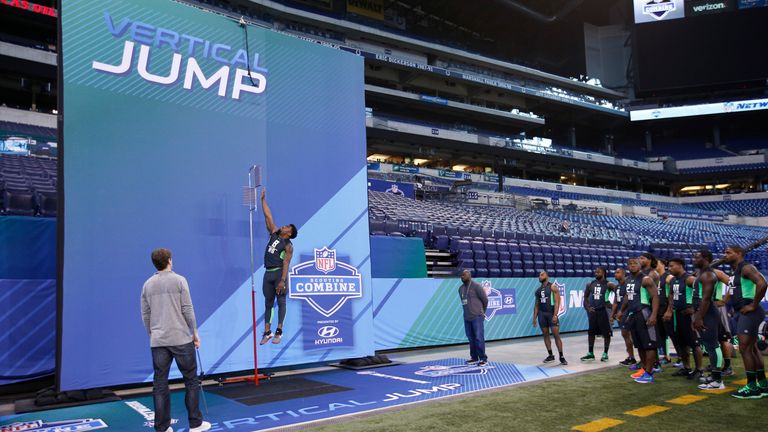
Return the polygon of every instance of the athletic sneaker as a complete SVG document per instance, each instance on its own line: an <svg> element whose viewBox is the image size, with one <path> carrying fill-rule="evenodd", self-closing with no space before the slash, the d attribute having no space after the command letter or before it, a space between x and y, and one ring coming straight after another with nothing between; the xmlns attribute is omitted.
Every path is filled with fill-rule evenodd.
<svg viewBox="0 0 768 432"><path fill-rule="evenodd" d="M703 384L709 383L715 380L711 374L709 375L703 375L699 378L699 382Z"/></svg>
<svg viewBox="0 0 768 432"><path fill-rule="evenodd" d="M467 365L475 365L479 363L479 360L469 359L470 360L466 360L465 363Z"/></svg>
<svg viewBox="0 0 768 432"><path fill-rule="evenodd" d="M645 373L639 377L635 379L635 382L643 384L651 383L655 382L652 374Z"/></svg>
<svg viewBox="0 0 768 432"><path fill-rule="evenodd" d="M682 361L679 361L671 365L675 368L683 368L684 366L683 362Z"/></svg>
<svg viewBox="0 0 768 432"><path fill-rule="evenodd" d="M484 367L488 365L488 364L487 360L481 360L476 364L480 367Z"/></svg>
<svg viewBox="0 0 768 432"><path fill-rule="evenodd" d="M283 333L281 329L277 329L275 333L272 342L274 344L279 344L281 341L282 335Z"/></svg>
<svg viewBox="0 0 768 432"><path fill-rule="evenodd" d="M630 357L627 357L627 358L620 362L618 362L622 365L626 365L627 366L632 365L637 363L637 362L634 358Z"/></svg>
<svg viewBox="0 0 768 432"><path fill-rule="evenodd" d="M766 398L768 397L768 387L762 387L759 385L758 384L758 389L762 392L761 397Z"/></svg>
<svg viewBox="0 0 768 432"><path fill-rule="evenodd" d="M698 388L704 391L723 390L725 387L722 381L720 381L710 380L709 382L700 384Z"/></svg>
<svg viewBox="0 0 768 432"><path fill-rule="evenodd" d="M639 370L631 375L631 378L636 379L646 374L646 371L642 368L639 369Z"/></svg>
<svg viewBox="0 0 768 432"><path fill-rule="evenodd" d="M269 332L264 332L263 335L260 345L264 345L265 344L273 337L271 331Z"/></svg>
<svg viewBox="0 0 768 432"><path fill-rule="evenodd" d="M734 374L733 369L730 367L729 367L722 370L722 376L726 377L727 376L733 376Z"/></svg>
<svg viewBox="0 0 768 432"><path fill-rule="evenodd" d="M566 366L564 365L568 365L568 363L565 359L564 357L560 357L559 362L560 360L560 364Z"/></svg>
<svg viewBox="0 0 768 432"><path fill-rule="evenodd" d="M211 423L207 422L208 421L203 421L200 426L194 428L190 428L189 431L192 432L204 432L210 430L212 426Z"/></svg>
<svg viewBox="0 0 768 432"><path fill-rule="evenodd" d="M742 387L735 392L731 393L731 397L732 396L739 399L759 399L762 397L762 393L757 387L753 387L748 384Z"/></svg>
<svg viewBox="0 0 768 432"><path fill-rule="evenodd" d="M699 380L702 375L702 371L700 370L693 370L692 372L688 374L687 379L696 381Z"/></svg>
<svg viewBox="0 0 768 432"><path fill-rule="evenodd" d="M590 352L591 353L588 353L584 356L579 359L583 362L590 361L594 361L595 359L595 358L594 354Z"/></svg>
<svg viewBox="0 0 768 432"><path fill-rule="evenodd" d="M553 355L549 355L542 361L545 363L549 363L555 361L555 357Z"/></svg>
<svg viewBox="0 0 768 432"><path fill-rule="evenodd" d="M659 359L659 363L662 365L663 365L667 364L672 362L667 358L665 357L662 357Z"/></svg>
<svg viewBox="0 0 768 432"><path fill-rule="evenodd" d="M673 373L672 376L681 377L686 377L692 372L690 369L684 368L682 368Z"/></svg>
<svg viewBox="0 0 768 432"><path fill-rule="evenodd" d="M601 362L605 362L609 361L608 355L607 353L603 353L600 360Z"/></svg>
<svg viewBox="0 0 768 432"><path fill-rule="evenodd" d="M656 362L658 363L655 363L652 369L652 372L655 373L660 373L662 372L662 368L660 363Z"/></svg>
<svg viewBox="0 0 768 432"><path fill-rule="evenodd" d="M629 367L630 370L636 370L634 371L640 370L642 369L642 365L638 362L639 363L635 363L630 366Z"/></svg>

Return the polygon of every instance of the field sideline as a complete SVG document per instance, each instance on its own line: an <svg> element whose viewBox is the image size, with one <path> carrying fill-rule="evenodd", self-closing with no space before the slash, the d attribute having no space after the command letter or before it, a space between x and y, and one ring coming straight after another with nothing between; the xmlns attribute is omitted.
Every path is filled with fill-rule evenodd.
<svg viewBox="0 0 768 432"><path fill-rule="evenodd" d="M459 431L566 431L602 418L618 420L624 422L604 430L625 431L693 430L697 431L754 430L760 428L752 419L760 412L763 417L768 405L768 398L757 400L736 400L727 393L713 394L700 391L692 381L670 375L676 370L670 366L658 375L656 384L637 384L629 378L631 372L623 367L584 373L536 383L412 406L398 411L376 414L360 419L351 420L311 429L326 432L338 431L351 432L390 431L416 432ZM726 385L734 390L738 385L733 382L743 380L745 376L740 360L734 359L733 366L736 375L726 380ZM687 395L702 396L706 398L685 405L666 402ZM660 412L642 418L636 415L656 411L651 409L630 414L626 412L656 404Z"/></svg>

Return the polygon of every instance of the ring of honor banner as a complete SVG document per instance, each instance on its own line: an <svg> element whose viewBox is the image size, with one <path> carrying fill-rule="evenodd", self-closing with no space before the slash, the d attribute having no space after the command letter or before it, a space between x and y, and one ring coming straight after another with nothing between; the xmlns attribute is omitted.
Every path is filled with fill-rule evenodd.
<svg viewBox="0 0 768 432"><path fill-rule="evenodd" d="M458 293L461 282L458 278L452 279L389 279L373 278L374 320L377 350L466 343L461 302ZM511 278L489 279L477 278L473 279L482 285L489 299L485 323L485 337L486 341L538 335L541 329L532 326L535 290L540 286L537 278ZM559 315L561 332L580 331L588 329L588 317L582 306L585 287L593 278L556 278L551 280L560 291L562 300Z"/></svg>
<svg viewBox="0 0 768 432"><path fill-rule="evenodd" d="M253 366L248 210L242 197L251 167L260 165L268 202L278 226L294 223L298 228L288 286L287 312L282 343L259 346L259 367L274 367L372 355L374 350L368 229L363 58L256 26L240 27L238 21L170 0L68 0L61 3L63 96L63 261L59 379L62 391L150 381L153 369L148 338L140 316L140 294L144 281L155 272L149 253L161 246L173 250L173 270L188 279L201 339L200 352L207 374L246 370ZM263 256L268 237L260 204L254 218L258 333L262 332L265 307L262 294Z"/></svg>

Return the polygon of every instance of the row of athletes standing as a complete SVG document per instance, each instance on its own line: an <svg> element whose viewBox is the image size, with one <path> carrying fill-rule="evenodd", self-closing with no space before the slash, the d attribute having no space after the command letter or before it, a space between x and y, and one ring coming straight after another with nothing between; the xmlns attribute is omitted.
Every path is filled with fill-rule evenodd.
<svg viewBox="0 0 768 432"><path fill-rule="evenodd" d="M744 261L744 250L738 246L728 246L723 259L733 270L732 276L712 267L713 254L704 248L693 254L694 273L687 273L684 258L673 258L666 262L648 253L628 260L626 268L617 268L614 273L615 282L608 282L605 267L595 269L595 279L587 285L584 294L584 306L589 318L589 350L581 361L593 361L595 336L602 335L604 342L604 351L600 360L607 361L614 320L618 321L628 355L621 363L633 369L632 378L639 383L654 383L654 374L661 372L663 363L669 362L667 338L671 341L678 355L677 371L671 375L699 382L699 388L709 391L724 389L723 376L733 375L730 361L733 351L731 329L735 329L747 376L747 384L732 394L735 398L748 399L768 397L768 386L761 354L757 349L758 330L765 317L765 312L759 303L766 293L766 278L751 264ZM555 312L560 297L543 271L539 277L541 285L537 290L533 325L540 324L549 355L544 362L554 361L548 334L554 333L561 362L566 364L559 334L559 325ZM709 375L704 375L702 344L710 360ZM691 353L695 362L691 366Z"/></svg>

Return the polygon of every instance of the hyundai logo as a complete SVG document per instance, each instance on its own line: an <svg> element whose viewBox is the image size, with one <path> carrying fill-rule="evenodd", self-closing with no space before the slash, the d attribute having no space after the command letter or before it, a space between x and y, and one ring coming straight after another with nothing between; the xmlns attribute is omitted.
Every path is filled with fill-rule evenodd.
<svg viewBox="0 0 768 432"><path fill-rule="evenodd" d="M318 336L322 337L323 338L331 338L337 336L340 332L338 328L334 326L325 326L320 328L317 332Z"/></svg>

